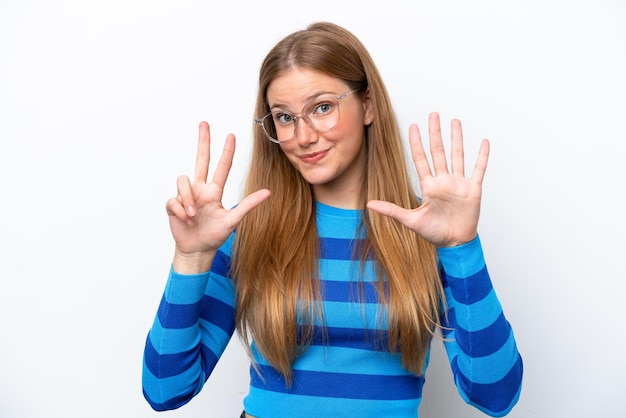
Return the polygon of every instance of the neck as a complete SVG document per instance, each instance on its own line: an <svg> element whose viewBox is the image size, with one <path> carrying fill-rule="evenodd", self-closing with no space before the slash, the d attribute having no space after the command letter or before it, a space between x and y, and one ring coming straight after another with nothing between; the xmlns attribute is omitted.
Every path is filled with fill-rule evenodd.
<svg viewBox="0 0 626 418"><path fill-rule="evenodd" d="M333 187L328 187L328 185L313 185L313 192L315 200L323 204L334 207L345 209L363 209L363 201L361 197L361 191L353 188L342 188L338 189Z"/></svg>

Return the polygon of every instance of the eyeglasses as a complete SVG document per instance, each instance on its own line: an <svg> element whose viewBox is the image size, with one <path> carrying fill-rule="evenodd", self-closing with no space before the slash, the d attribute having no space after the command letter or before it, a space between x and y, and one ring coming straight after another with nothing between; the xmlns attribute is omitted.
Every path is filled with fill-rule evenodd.
<svg viewBox="0 0 626 418"><path fill-rule="evenodd" d="M319 133L327 132L335 128L339 121L339 104L341 100L360 90L352 90L339 95L328 94L318 96L304 106L300 114L295 114L279 109L273 110L267 114L259 118L255 118L255 122L262 128L267 138L274 143L284 143L290 140L295 136L296 124L298 119L303 119L314 130Z"/></svg>

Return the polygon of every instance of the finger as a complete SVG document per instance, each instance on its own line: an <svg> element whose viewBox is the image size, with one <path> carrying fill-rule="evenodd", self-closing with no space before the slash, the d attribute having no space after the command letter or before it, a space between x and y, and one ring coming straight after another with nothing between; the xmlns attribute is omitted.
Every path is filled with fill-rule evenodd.
<svg viewBox="0 0 626 418"><path fill-rule="evenodd" d="M177 199L180 203L184 209L187 216L191 217L195 216L197 210L193 193L190 181L187 176L180 176L177 180L177 186L178 194Z"/></svg>
<svg viewBox="0 0 626 418"><path fill-rule="evenodd" d="M471 178L472 181L482 184L485 174L487 167L488 159L490 151L490 143L487 139L483 139L479 149L479 154Z"/></svg>
<svg viewBox="0 0 626 418"><path fill-rule="evenodd" d="M430 150L432 158L435 175L449 172L448 171L445 152L442 139L440 124L440 119L438 113L434 112L429 115L428 127L430 142Z"/></svg>
<svg viewBox="0 0 626 418"><path fill-rule="evenodd" d="M415 219L411 216L413 212L409 210L403 208L390 202L383 201L377 200L372 200L367 203L367 208L375 211L383 215L388 216L396 220L406 226L412 228Z"/></svg>
<svg viewBox="0 0 626 418"><path fill-rule="evenodd" d="M183 206L181 201L176 198L170 198L166 203L166 211L169 216L173 216L177 218L182 221L186 221L188 218L187 214Z"/></svg>
<svg viewBox="0 0 626 418"><path fill-rule="evenodd" d="M409 129L409 138L412 156L416 170L420 179L423 180L428 177L432 176L430 165L425 152L423 146L419 129L416 124L412 124Z"/></svg>
<svg viewBox="0 0 626 418"><path fill-rule="evenodd" d="M208 123L204 121L200 123L199 128L198 144L195 168L195 181L203 182L207 181L210 158L210 129Z"/></svg>
<svg viewBox="0 0 626 418"><path fill-rule="evenodd" d="M230 212L234 218L233 223L235 227L243 218L247 214L253 209L260 205L264 201L270 196L270 191L267 189L261 189L247 196L234 208Z"/></svg>
<svg viewBox="0 0 626 418"><path fill-rule="evenodd" d="M224 146L223 151L217 166L214 174L213 181L216 185L222 189L224 188L229 173L231 168L234 155L235 147L235 135L229 134L226 139Z"/></svg>
<svg viewBox="0 0 626 418"><path fill-rule="evenodd" d="M464 150L463 141L462 126L461 121L457 119L453 119L451 122L451 165L452 173L459 175L464 177Z"/></svg>

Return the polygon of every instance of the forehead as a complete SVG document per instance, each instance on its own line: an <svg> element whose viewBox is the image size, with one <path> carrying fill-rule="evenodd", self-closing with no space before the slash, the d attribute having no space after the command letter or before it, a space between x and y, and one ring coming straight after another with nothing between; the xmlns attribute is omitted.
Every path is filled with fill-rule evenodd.
<svg viewBox="0 0 626 418"><path fill-rule="evenodd" d="M349 88L343 80L324 73L306 68L296 68L294 67L273 80L268 86L266 98L270 107L278 106L287 107L297 107L305 104L312 98L321 94L328 93L340 94Z"/></svg>

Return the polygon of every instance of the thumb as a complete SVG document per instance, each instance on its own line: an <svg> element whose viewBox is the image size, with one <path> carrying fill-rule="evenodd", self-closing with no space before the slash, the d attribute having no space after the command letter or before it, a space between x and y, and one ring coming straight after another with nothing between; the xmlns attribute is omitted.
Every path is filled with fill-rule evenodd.
<svg viewBox="0 0 626 418"><path fill-rule="evenodd" d="M396 220L409 228L411 223L411 211L403 208L397 205L390 202L383 201L377 200L372 200L367 203L367 208L375 211L383 215L388 216Z"/></svg>
<svg viewBox="0 0 626 418"><path fill-rule="evenodd" d="M263 202L269 197L271 193L268 189L261 189L245 197L236 207L231 210L231 213L234 217L233 221L235 225L241 221L245 215L258 206Z"/></svg>

